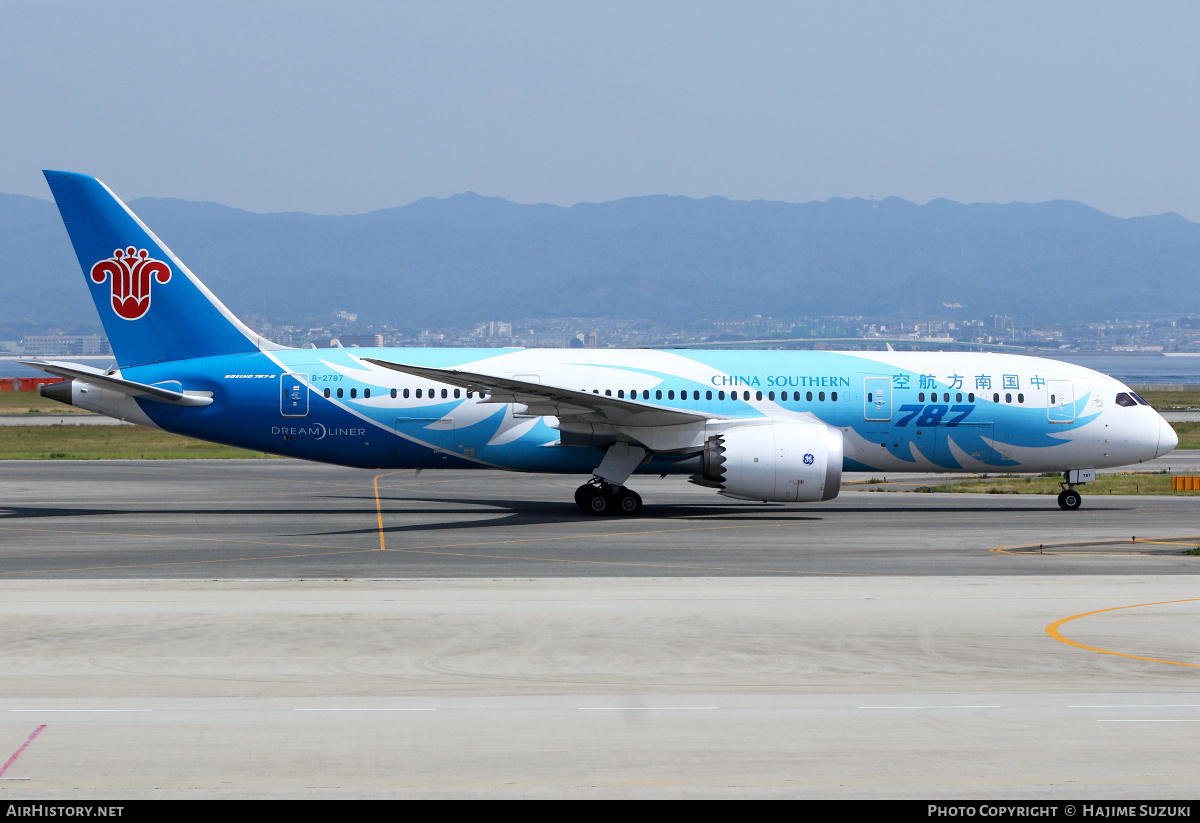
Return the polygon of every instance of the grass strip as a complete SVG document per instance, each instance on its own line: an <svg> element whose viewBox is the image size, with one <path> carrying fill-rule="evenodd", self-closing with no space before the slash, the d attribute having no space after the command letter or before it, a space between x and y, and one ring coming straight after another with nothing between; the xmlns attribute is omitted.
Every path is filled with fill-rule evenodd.
<svg viewBox="0 0 1200 823"><path fill-rule="evenodd" d="M1159 410L1183 410L1200 408L1200 389L1195 390L1175 391L1146 391L1138 392L1151 406Z"/></svg>
<svg viewBox="0 0 1200 823"><path fill-rule="evenodd" d="M139 426L66 426L0 426L0 459L24 459L35 460L58 459L162 459L265 458L273 455L210 443Z"/></svg>
<svg viewBox="0 0 1200 823"><path fill-rule="evenodd" d="M0 393L0 415L6 416L31 414L48 415L87 414L85 410L43 397L38 392L4 391Z"/></svg>
<svg viewBox="0 0 1200 823"><path fill-rule="evenodd" d="M1190 421L1188 422L1175 422L1171 424L1176 433L1179 437L1178 449L1200 449L1200 421Z"/></svg>
<svg viewBox="0 0 1200 823"><path fill-rule="evenodd" d="M917 487L914 491L921 493L1027 494L1056 495L1061 491L1061 474L1055 473L1051 476L1005 476L994 478L965 479L942 485ZM1163 495L1200 496L1200 491L1171 491L1171 475L1163 473L1118 473L1098 475L1096 482L1079 485L1074 488L1083 495Z"/></svg>

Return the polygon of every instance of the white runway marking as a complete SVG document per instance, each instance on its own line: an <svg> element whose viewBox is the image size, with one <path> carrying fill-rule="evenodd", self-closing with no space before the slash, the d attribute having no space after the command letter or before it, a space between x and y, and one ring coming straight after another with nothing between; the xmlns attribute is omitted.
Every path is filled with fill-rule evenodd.
<svg viewBox="0 0 1200 823"><path fill-rule="evenodd" d="M437 711L437 708L294 708L293 711L302 712L428 712Z"/></svg>
<svg viewBox="0 0 1200 823"><path fill-rule="evenodd" d="M991 708L1002 708L998 705L948 705L944 706L937 705L933 706L860 706L859 709L909 709L913 710L928 709L968 709Z"/></svg>
<svg viewBox="0 0 1200 823"><path fill-rule="evenodd" d="M717 710L721 707L715 706L704 706L700 707L577 707L581 711L677 711L700 710Z"/></svg>
<svg viewBox="0 0 1200 823"><path fill-rule="evenodd" d="M38 713L61 712L97 713L101 712L118 713L152 712L152 709L9 709L8 712L21 713Z"/></svg>

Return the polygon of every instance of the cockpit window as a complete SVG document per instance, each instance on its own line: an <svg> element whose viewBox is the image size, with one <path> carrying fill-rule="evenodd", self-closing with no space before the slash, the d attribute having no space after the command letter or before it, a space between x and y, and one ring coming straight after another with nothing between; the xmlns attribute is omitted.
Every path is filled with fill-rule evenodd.
<svg viewBox="0 0 1200 823"><path fill-rule="evenodd" d="M1143 398L1135 392L1128 393L1140 404L1149 406L1150 404Z"/></svg>
<svg viewBox="0 0 1200 823"><path fill-rule="evenodd" d="M1118 406L1129 407L1137 405L1137 401L1126 392L1122 392L1117 394L1115 399Z"/></svg>

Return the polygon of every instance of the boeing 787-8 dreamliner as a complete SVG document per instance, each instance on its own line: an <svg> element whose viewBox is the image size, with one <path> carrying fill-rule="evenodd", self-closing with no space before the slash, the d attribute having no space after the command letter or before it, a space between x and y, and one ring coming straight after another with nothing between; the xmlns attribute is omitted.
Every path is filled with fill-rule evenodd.
<svg viewBox="0 0 1200 823"><path fill-rule="evenodd" d="M576 503L590 514L639 514L643 500L627 484L635 474L688 474L692 482L737 499L806 503L836 497L843 471L900 472L1063 472L1062 509L1079 508L1077 485L1095 478L1095 469L1148 461L1177 446L1175 431L1138 395L1110 376L1058 361L1017 355L970 353L580 349L356 348L298 349L276 345L242 324L105 184L87 175L50 171L46 175L119 365L110 371L64 362L29 363L68 380L42 388L46 396L102 414L183 435L293 457L365 468L463 468L577 474L589 479L576 490Z"/></svg>

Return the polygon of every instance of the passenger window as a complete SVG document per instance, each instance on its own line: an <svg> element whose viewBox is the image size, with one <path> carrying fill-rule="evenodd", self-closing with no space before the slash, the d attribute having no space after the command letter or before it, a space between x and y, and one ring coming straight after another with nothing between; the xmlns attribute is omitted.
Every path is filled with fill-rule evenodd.
<svg viewBox="0 0 1200 823"><path fill-rule="evenodd" d="M1005 402L1007 403L1011 403L1012 401L1012 397L1011 393L1006 393L1005 396Z"/></svg>
<svg viewBox="0 0 1200 823"><path fill-rule="evenodd" d="M342 398L343 396L343 390L342 388L338 388L336 393L338 398Z"/></svg>
<svg viewBox="0 0 1200 823"><path fill-rule="evenodd" d="M357 390L353 387L350 391L350 397L353 399L357 397Z"/></svg>
<svg viewBox="0 0 1200 823"><path fill-rule="evenodd" d="M422 389L418 387L415 391L415 397L418 399L422 398Z"/></svg>
<svg viewBox="0 0 1200 823"><path fill-rule="evenodd" d="M1024 397L1022 392L1017 395L1018 399L1018 403L1023 403L1024 401Z"/></svg>
<svg viewBox="0 0 1200 823"><path fill-rule="evenodd" d="M455 399L459 399L460 397L460 389L454 389L453 391L453 395Z"/></svg>
<svg viewBox="0 0 1200 823"><path fill-rule="evenodd" d="M800 393L796 390L793 394L793 398L794 402L799 402L800 400Z"/></svg>
<svg viewBox="0 0 1200 823"><path fill-rule="evenodd" d="M806 400L807 402L811 402L813 398L813 394L811 391L807 391L809 392L806 392Z"/></svg>
<svg viewBox="0 0 1200 823"><path fill-rule="evenodd" d="M408 388L404 388L403 391L403 398L408 399L410 395L410 391Z"/></svg>
<svg viewBox="0 0 1200 823"><path fill-rule="evenodd" d="M324 397L329 398L331 394L331 390L329 388L325 388L324 391Z"/></svg>
<svg viewBox="0 0 1200 823"><path fill-rule="evenodd" d="M725 401L725 392L723 391L719 391L718 394L718 399L723 401L724 399Z"/></svg>
<svg viewBox="0 0 1200 823"><path fill-rule="evenodd" d="M607 396L611 397L612 395L611 389L606 389L604 393L606 397Z"/></svg>
<svg viewBox="0 0 1200 823"><path fill-rule="evenodd" d="M775 394L772 390L768 395L768 399L772 401L776 400L775 399Z"/></svg>
<svg viewBox="0 0 1200 823"><path fill-rule="evenodd" d="M836 392L832 392L831 395L831 400L832 402L836 402L838 398Z"/></svg>
<svg viewBox="0 0 1200 823"><path fill-rule="evenodd" d="M655 393L655 399L660 400L662 399L662 391L660 390L656 390Z"/></svg>
<svg viewBox="0 0 1200 823"><path fill-rule="evenodd" d="M623 390L618 390L617 395L618 399L623 399L625 396L625 391Z"/></svg>
<svg viewBox="0 0 1200 823"><path fill-rule="evenodd" d="M968 402L974 403L973 402L975 401L975 397L974 393L969 393L968 396Z"/></svg>
<svg viewBox="0 0 1200 823"><path fill-rule="evenodd" d="M998 403L1000 399L1000 395L998 393L994 393L993 396L993 402L994 402Z"/></svg>
<svg viewBox="0 0 1200 823"><path fill-rule="evenodd" d="M675 399L675 394L674 390L669 390L668 393L668 399L673 400Z"/></svg>
<svg viewBox="0 0 1200 823"><path fill-rule="evenodd" d="M705 399L708 400L712 400L712 394L711 390L707 391L706 390L706 395Z"/></svg>
<svg viewBox="0 0 1200 823"><path fill-rule="evenodd" d="M925 400L925 396L924 392L920 392L918 396L919 402L924 402Z"/></svg>
<svg viewBox="0 0 1200 823"><path fill-rule="evenodd" d="M962 394L963 393L960 392L956 393L956 401L954 402L961 402L962 400Z"/></svg>
<svg viewBox="0 0 1200 823"><path fill-rule="evenodd" d="M390 392L390 397L394 399L395 398L397 397L397 391L394 387Z"/></svg>
<svg viewBox="0 0 1200 823"><path fill-rule="evenodd" d="M818 395L818 399L821 403L825 401L825 393L823 392L819 392Z"/></svg>
<svg viewBox="0 0 1200 823"><path fill-rule="evenodd" d="M1131 407L1137 405L1135 400L1126 393L1122 392L1116 395L1116 404L1123 407Z"/></svg>
<svg viewBox="0 0 1200 823"><path fill-rule="evenodd" d="M441 397L444 399L448 397L448 390L444 388L442 389L441 390Z"/></svg>
<svg viewBox="0 0 1200 823"><path fill-rule="evenodd" d="M756 400L760 402L763 398L762 392L757 390L756 395Z"/></svg>
<svg viewBox="0 0 1200 823"><path fill-rule="evenodd" d="M465 395L467 399L472 399L474 394L473 391L467 391Z"/></svg>

